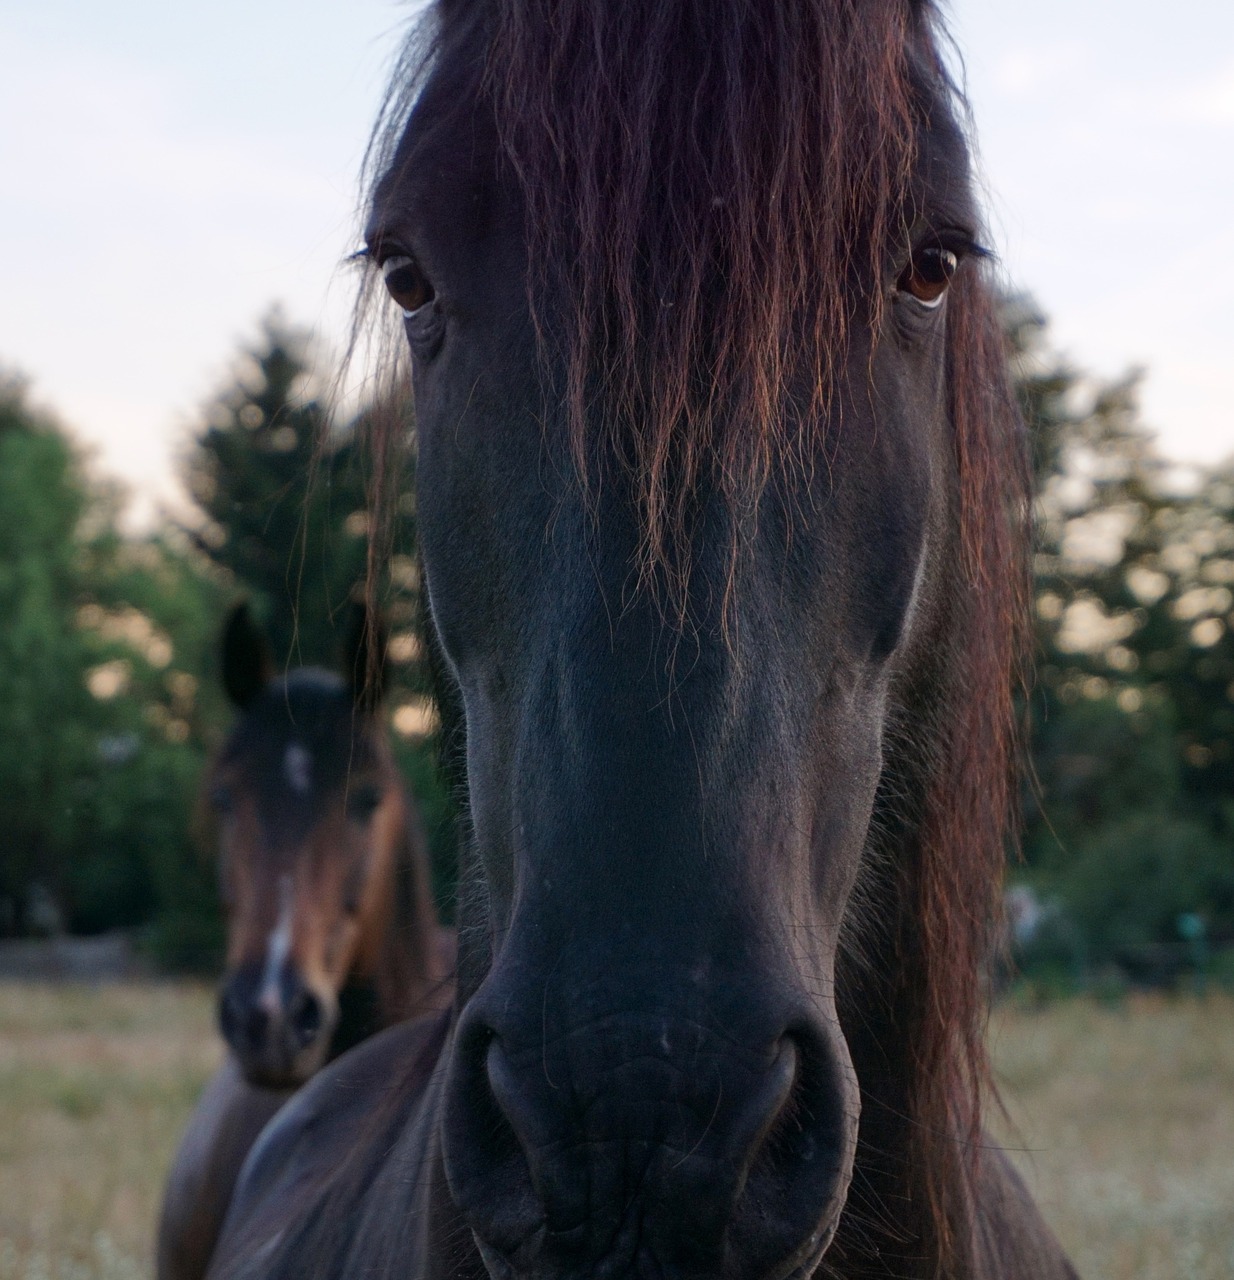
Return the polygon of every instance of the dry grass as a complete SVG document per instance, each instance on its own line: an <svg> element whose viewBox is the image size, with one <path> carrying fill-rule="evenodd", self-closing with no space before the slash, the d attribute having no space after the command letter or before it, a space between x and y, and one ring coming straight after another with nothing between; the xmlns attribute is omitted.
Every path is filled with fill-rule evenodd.
<svg viewBox="0 0 1234 1280"><path fill-rule="evenodd" d="M121 1280L152 1275L152 1232L164 1175L182 1127L202 1085L222 1058L212 1023L213 996L206 987L164 985L77 987L0 984L0 1280Z"/></svg>
<svg viewBox="0 0 1234 1280"><path fill-rule="evenodd" d="M1015 1156L1086 1280L1229 1280L1234 1274L1234 999L1214 996L1205 1002L1136 998L1115 1009L1079 1001L1032 1010L1005 1005L993 1022L995 1053L1022 1150ZM0 984L0 1280L120 1280L151 1275L151 1239L163 1175L197 1091L220 1059L209 990L192 986L55 987Z"/></svg>
<svg viewBox="0 0 1234 1280"><path fill-rule="evenodd" d="M1050 1222L1086 1280L1230 1280L1234 1275L1234 998L1213 995L1202 1001L1136 996L1114 1007L1076 1000L1034 1012L1006 1005L991 1023L995 1057L1013 1127L1004 1126L1002 1134Z"/></svg>

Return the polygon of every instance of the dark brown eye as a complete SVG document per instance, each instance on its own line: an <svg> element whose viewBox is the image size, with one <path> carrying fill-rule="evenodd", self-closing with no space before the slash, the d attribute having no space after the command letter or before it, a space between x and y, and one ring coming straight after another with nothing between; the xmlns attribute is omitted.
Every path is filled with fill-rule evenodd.
<svg viewBox="0 0 1234 1280"><path fill-rule="evenodd" d="M361 785L354 788L347 797L346 808L348 818L359 823L369 822L382 800L382 792L378 787L370 785Z"/></svg>
<svg viewBox="0 0 1234 1280"><path fill-rule="evenodd" d="M405 316L409 316L433 300L435 294L432 286L414 259L403 254L386 258L381 267L385 284L394 301L402 308Z"/></svg>
<svg viewBox="0 0 1234 1280"><path fill-rule="evenodd" d="M931 308L939 305L959 265L957 254L947 249L934 246L917 250L896 284L899 290L910 294L922 304Z"/></svg>

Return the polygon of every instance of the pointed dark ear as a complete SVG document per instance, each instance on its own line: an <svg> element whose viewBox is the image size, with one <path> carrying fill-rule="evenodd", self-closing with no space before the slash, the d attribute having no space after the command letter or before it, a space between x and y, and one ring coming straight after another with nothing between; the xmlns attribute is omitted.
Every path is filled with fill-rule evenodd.
<svg viewBox="0 0 1234 1280"><path fill-rule="evenodd" d="M233 704L241 710L245 709L265 687L272 675L272 661L265 637L253 621L247 602L242 602L233 607L224 626L221 641L221 658L223 685Z"/></svg>
<svg viewBox="0 0 1234 1280"><path fill-rule="evenodd" d="M344 677L348 680L356 704L371 713L380 703L384 690L387 655L387 636L384 620L379 612L369 610L362 602L353 602L350 607L350 613L344 658Z"/></svg>

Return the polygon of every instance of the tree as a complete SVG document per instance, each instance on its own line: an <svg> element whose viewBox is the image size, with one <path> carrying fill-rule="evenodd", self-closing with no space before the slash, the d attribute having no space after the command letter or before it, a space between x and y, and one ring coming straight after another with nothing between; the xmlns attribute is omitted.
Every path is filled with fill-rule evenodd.
<svg viewBox="0 0 1234 1280"><path fill-rule="evenodd" d="M23 385L11 378L0 384L0 614L6 621L0 632L0 932L21 933L39 925L29 906L50 896L62 923L79 932L148 924L182 907L192 914L198 942L216 948L219 931L213 878L191 842L191 818L200 768L222 725L221 707L200 675L223 594L190 553L160 539L126 540L116 530L119 494L93 480L58 425L29 404Z"/></svg>
<svg viewBox="0 0 1234 1280"><path fill-rule="evenodd" d="M92 834L72 859L72 922L79 931L139 924L148 926L155 955L176 967L209 968L218 959L222 930L212 852L201 849L194 835L197 794L207 756L220 742L229 714L213 674L217 624L226 600L226 588L193 551L162 535L131 541L106 525L82 548L91 590L77 621L96 652L95 673L115 672L123 685L108 700L108 733L100 738L93 767L79 782L82 816Z"/></svg>
<svg viewBox="0 0 1234 1280"><path fill-rule="evenodd" d="M79 583L74 535L87 505L77 460L54 422L28 405L24 385L12 378L0 380L0 618L0 788L0 932L21 932L26 928L31 886L39 882L53 890L63 881L65 850L72 839L76 799L74 783L91 755L91 730L97 719L85 686L89 656L74 623Z"/></svg>
<svg viewBox="0 0 1234 1280"><path fill-rule="evenodd" d="M275 310L263 322L261 340L246 353L232 385L221 392L206 411L206 423L187 462L185 473L189 490L206 520L194 537L200 549L252 597L264 621L278 662L295 666L307 662L328 665L334 661L345 622L345 605L365 574L368 520L363 467L353 428L332 433L330 407L310 391L308 336L288 325Z"/></svg>
<svg viewBox="0 0 1234 1280"><path fill-rule="evenodd" d="M453 802L437 774L429 673L424 659L414 514L414 454L410 443L411 405L407 395L378 399L344 420L324 394L313 394L309 372L312 355L307 334L291 326L275 310L262 324L259 340L245 351L233 380L206 408L204 424L186 461L185 480L204 518L194 541L225 575L234 593L251 596L271 638L277 660L288 666L310 663L331 667L338 661L347 620L346 603L366 591L373 509L365 444L370 417L393 414L408 422L407 447L393 462L392 520L372 558L380 570L375 590L391 637L386 699L396 734L396 753L420 803L433 851L438 888L449 905L455 838Z"/></svg>
<svg viewBox="0 0 1234 1280"><path fill-rule="evenodd" d="M1234 486L1224 473L1202 475L1190 490L1179 487L1138 416L1136 373L1112 383L1094 383L1051 355L1044 344L1044 320L1024 300L1012 300L1006 322L1017 357L1018 388L1033 442L1039 494L1035 592L1039 663L1030 716L1035 784L1028 795L1024 847L1028 878L1062 899L1082 927L1095 958L1110 957L1119 946L1177 943L1177 916L1198 912L1218 937L1234 940L1234 861L1230 853L1234 797L1230 737L1234 724L1234 649L1228 628L1234 568Z"/></svg>

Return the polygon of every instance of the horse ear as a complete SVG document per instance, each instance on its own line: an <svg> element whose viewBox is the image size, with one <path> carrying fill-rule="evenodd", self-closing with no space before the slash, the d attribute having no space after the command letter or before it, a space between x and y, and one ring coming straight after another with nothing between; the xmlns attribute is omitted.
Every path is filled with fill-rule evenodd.
<svg viewBox="0 0 1234 1280"><path fill-rule="evenodd" d="M245 709L265 687L272 675L272 663L267 640L254 622L247 602L242 602L233 607L226 620L221 639L221 656L223 685L233 704L241 710Z"/></svg>
<svg viewBox="0 0 1234 1280"><path fill-rule="evenodd" d="M368 711L374 710L380 702L384 691L387 655L387 636L384 621L379 612L371 610L362 602L353 602L346 641L344 674L350 685L354 702Z"/></svg>

